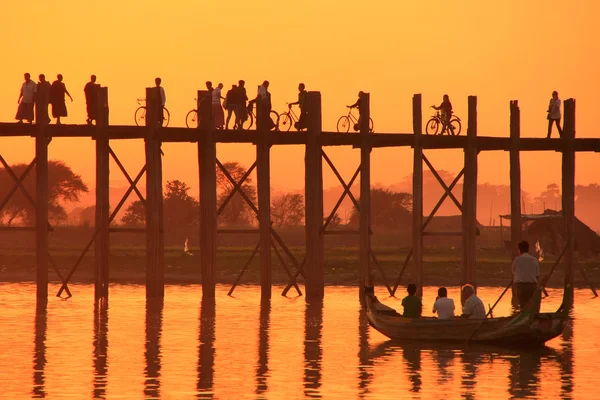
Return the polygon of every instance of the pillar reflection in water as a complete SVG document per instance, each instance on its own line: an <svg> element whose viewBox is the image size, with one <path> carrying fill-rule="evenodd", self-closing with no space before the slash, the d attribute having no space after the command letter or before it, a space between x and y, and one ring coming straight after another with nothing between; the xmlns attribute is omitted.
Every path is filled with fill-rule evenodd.
<svg viewBox="0 0 600 400"><path fill-rule="evenodd" d="M262 394L266 393L268 388L267 383L267 379L269 370L268 366L269 344L269 336L270 316L271 306L270 299L261 299L259 334L258 355L258 363L256 373L256 394Z"/></svg>
<svg viewBox="0 0 600 400"><path fill-rule="evenodd" d="M197 370L198 374L197 387L197 398L213 398L213 393L214 366L215 356L215 349L214 345L215 337L215 298L203 297L201 304L200 321L199 348L199 354Z"/></svg>
<svg viewBox="0 0 600 400"><path fill-rule="evenodd" d="M463 372L461 379L461 388L464 389L462 398L471 399L475 398L475 390L478 371L479 373L479 365L483 362L483 358L487 353L483 348L479 350L466 347L463 351L460 356Z"/></svg>
<svg viewBox="0 0 600 400"><path fill-rule="evenodd" d="M403 357L406 362L408 377L410 381L411 385L410 391L416 393L420 391L422 383L421 370L421 349L417 346L412 346L408 344L403 345Z"/></svg>
<svg viewBox="0 0 600 400"><path fill-rule="evenodd" d="M107 357L108 345L108 300L105 296L96 300L94 307L94 324L93 347L94 386L92 394L94 398L104 398L106 395L107 377L108 361Z"/></svg>
<svg viewBox="0 0 600 400"><path fill-rule="evenodd" d="M160 298L156 299L149 298L146 302L146 347L145 356L146 364L145 377L144 396L152 398L156 398L160 397L160 382L161 360L160 342L162 327L163 299Z"/></svg>
<svg viewBox="0 0 600 400"><path fill-rule="evenodd" d="M371 371L373 363L370 352L369 343L369 337L368 333L369 325L364 305L361 305L359 312L359 368L359 396L364 396L368 391L368 386L372 378L372 373Z"/></svg>
<svg viewBox="0 0 600 400"><path fill-rule="evenodd" d="M574 375L573 360L574 325L575 321L572 317L568 322L563 332L562 338L563 342L561 346L561 354L559 355L561 382L561 398L571 399L574 387L573 379ZM571 317L573 312L571 309L570 313Z"/></svg>
<svg viewBox="0 0 600 400"><path fill-rule="evenodd" d="M304 369L304 396L314 398L320 398L321 376L322 352L321 344L323 319L323 304L322 300L316 300L306 304L305 315L305 330L304 353L305 362Z"/></svg>
<svg viewBox="0 0 600 400"><path fill-rule="evenodd" d="M33 374L33 381L32 398L46 398L45 385L46 349L47 321L47 299L43 298L37 298L34 330L34 343Z"/></svg>

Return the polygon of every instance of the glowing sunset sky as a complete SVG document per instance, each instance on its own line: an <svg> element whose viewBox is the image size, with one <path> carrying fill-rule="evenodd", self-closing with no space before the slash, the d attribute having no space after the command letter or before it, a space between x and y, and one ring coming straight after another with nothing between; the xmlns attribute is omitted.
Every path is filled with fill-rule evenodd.
<svg viewBox="0 0 600 400"><path fill-rule="evenodd" d="M533 1L511 0L492 2L464 0L454 1L349 1L305 0L301 2L267 1L115 0L93 1L67 0L56 2L36 0L25 3L5 0L0 17L2 44L0 115L1 121L13 121L23 73L45 73L50 82L61 72L75 103L66 102L70 113L64 123L85 123L85 106L83 87L93 72L101 85L109 87L111 124L132 124L137 97L144 97L144 87L152 85L155 76L162 77L173 126L184 126L186 113L193 107L196 90L204 88L204 81L223 82L227 90L236 80L245 78L250 96L264 79L270 80L274 109L284 111L286 101L295 101L297 82L305 82L308 90L322 91L324 128L332 131L339 116L346 112L345 105L355 101L359 90L371 92L371 110L377 132L411 132L411 95L422 92L424 105L439 104L444 93L449 94L457 114L466 120L468 94L479 96L479 135L508 136L509 100L520 100L523 137L545 137L547 127L546 110L552 90L558 90L562 99L577 98L577 137L599 137L597 96L600 66L599 24L600 4L596 1ZM65 159L93 188L94 174L94 143L89 139L56 139L50 146L50 158ZM303 188L303 147L277 147L272 150L272 187L299 189ZM541 191L549 182L560 182L560 156L554 152L522 155L523 187L533 193ZM412 172L411 149L379 149L372 152L372 183L394 184ZM181 178L197 190L197 147L190 144L165 144L164 179ZM479 182L508 183L508 153L496 152L479 155ZM32 139L0 139L2 153L10 163L30 161L33 155ZM142 141L124 141L111 144L134 176L143 162ZM600 165L600 157L594 154L577 156L577 184L597 181L595 171ZM221 161L238 160L249 166L255 154L251 145L220 145L218 150ZM331 149L330 154L345 176L352 175L359 158L358 150ZM430 156L437 168L458 171L462 163L462 151L443 151ZM123 180L115 167L111 176L113 183ZM325 187L335 184L333 175L326 174ZM431 110L424 108L425 122Z"/></svg>

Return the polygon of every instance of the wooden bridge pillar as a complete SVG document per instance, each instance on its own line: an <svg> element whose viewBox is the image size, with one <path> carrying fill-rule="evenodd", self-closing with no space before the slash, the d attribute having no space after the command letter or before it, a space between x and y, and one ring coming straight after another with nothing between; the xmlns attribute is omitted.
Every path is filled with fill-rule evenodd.
<svg viewBox="0 0 600 400"><path fill-rule="evenodd" d="M359 104L360 120L361 158L360 189L360 212L359 227L360 253L359 290L361 294L364 289L365 285L372 285L372 278L370 272L370 178L370 162L371 144L369 128L370 110L370 93L362 93Z"/></svg>
<svg viewBox="0 0 600 400"><path fill-rule="evenodd" d="M566 266L565 275L565 282L573 284L573 277L576 264L575 253L575 154L574 150L575 128L575 99L569 99L564 102L564 120L562 140L564 141L562 156L562 204L565 235L567 241L565 244L567 247L565 254L565 262Z"/></svg>
<svg viewBox="0 0 600 400"><path fill-rule="evenodd" d="M518 254L517 249L517 245L521 239L522 234L521 209L521 182L520 159L520 111L517 100L510 102L510 136L511 140L510 157L510 187L511 205L510 209L511 219L511 255L513 260Z"/></svg>
<svg viewBox="0 0 600 400"><path fill-rule="evenodd" d="M95 227L98 232L95 242L95 298L108 296L109 276L109 212L110 208L109 199L109 141L107 132L109 111L108 104L108 87L99 87L98 96L96 128L95 136L96 146L96 197L95 220Z"/></svg>
<svg viewBox="0 0 600 400"><path fill-rule="evenodd" d="M270 158L269 127L263 126L266 121L262 116L266 113L262 109L263 105L261 101L257 101L257 138L256 142L257 178L258 212L259 231L260 241L260 272L261 294L262 298L271 298L272 271L271 268L271 228L270 205Z"/></svg>
<svg viewBox="0 0 600 400"><path fill-rule="evenodd" d="M163 112L160 108L160 94L157 88L146 88L146 117L147 135L145 141L145 150L147 171L146 176L146 223L147 245L146 292L146 298L164 298L164 246L162 176L161 143L159 137L160 124L158 112Z"/></svg>
<svg viewBox="0 0 600 400"><path fill-rule="evenodd" d="M321 92L310 92L307 95L308 125L307 140L305 151L305 221L306 243L306 261L305 265L306 279L306 301L324 297L324 273L323 262L324 252L323 213L323 181L322 158L322 148L320 140L320 136L322 129L321 98Z"/></svg>
<svg viewBox="0 0 600 400"><path fill-rule="evenodd" d="M413 99L412 111L413 113L414 151L413 170L413 229L412 248L413 256L413 271L411 275L413 277L413 281L417 286L417 295L422 297L423 291L423 234L423 157L421 140L422 136L422 101L421 94L414 94Z"/></svg>
<svg viewBox="0 0 600 400"><path fill-rule="evenodd" d="M462 284L471 284L475 286L475 280L476 258L475 260L477 223L476 217L477 197L477 157L478 151L476 142L477 132L477 96L468 96L468 116L467 143L464 153L464 164L465 168L463 188L463 201L462 205L463 209L462 217L463 255L462 259L463 275Z"/></svg>
<svg viewBox="0 0 600 400"><path fill-rule="evenodd" d="M47 115L48 104L41 102L47 99L39 99L36 105L36 136L35 143L36 165L36 271L37 299L47 299L48 293L48 273L49 257L48 234L48 203L49 199L48 192L48 148L49 140L46 134L46 127L49 122Z"/></svg>
<svg viewBox="0 0 600 400"><path fill-rule="evenodd" d="M200 136L198 142L198 160L200 184L200 256L203 298L214 298L216 282L216 254L217 218L216 171L216 144L214 140L214 123L213 123L210 92L200 89L197 96L198 102L197 108L198 112L198 132Z"/></svg>

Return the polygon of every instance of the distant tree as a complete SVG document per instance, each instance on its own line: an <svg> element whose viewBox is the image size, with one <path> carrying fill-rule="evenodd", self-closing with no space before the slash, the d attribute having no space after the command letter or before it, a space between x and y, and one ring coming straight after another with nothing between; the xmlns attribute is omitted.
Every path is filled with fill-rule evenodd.
<svg viewBox="0 0 600 400"><path fill-rule="evenodd" d="M272 201L271 208L271 217L274 225L279 226L299 226L303 222L305 210L304 202L304 198L302 194L294 193L286 193L277 197Z"/></svg>
<svg viewBox="0 0 600 400"><path fill-rule="evenodd" d="M342 223L343 222L341 217L340 217L338 212L336 212L329 223L328 228L331 227L337 227L341 225ZM323 220L323 222L324 224L327 220L328 216L325 216Z"/></svg>
<svg viewBox="0 0 600 400"><path fill-rule="evenodd" d="M48 176L49 218L51 222L55 224L63 222L67 219L67 213L62 203L68 202L73 203L78 202L81 194L88 192L88 188L79 175L74 173L71 168L61 161L51 159L48 163ZM0 221L8 226L17 221L30 225L35 222L35 209L19 188L12 196L10 200L0 212ZM0 168L0 197L4 197L16 183L4 168ZM22 183L31 197L35 200L36 192L35 176L36 172L35 167ZM10 167L16 175L20 176L27 168L27 164L15 164Z"/></svg>
<svg viewBox="0 0 600 400"><path fill-rule="evenodd" d="M144 204L139 200L133 202L126 208L124 216L121 219L122 224L127 226L134 227L140 227L145 225L146 217L146 212Z"/></svg>
<svg viewBox="0 0 600 400"><path fill-rule="evenodd" d="M401 227L399 226L411 223L412 198L411 194L402 192L394 192L387 189L377 188L371 188L370 196L371 204L371 226L379 226L391 229ZM359 225L359 214L355 206L351 214L349 222L350 225Z"/></svg>
<svg viewBox="0 0 600 400"><path fill-rule="evenodd" d="M559 185L552 183L547 186L546 190L542 192L539 196L534 198L534 205L541 213L547 209L551 209L557 211L562 210L562 205L561 194Z"/></svg>
<svg viewBox="0 0 600 400"><path fill-rule="evenodd" d="M95 224L95 212L96 207L94 206L88 206L83 209L79 214L79 224L87 227L96 225Z"/></svg>
<svg viewBox="0 0 600 400"><path fill-rule="evenodd" d="M218 219L219 223L229 226L236 226L251 225L255 220L255 214L240 193L237 191L229 201ZM217 177L218 197L217 202L219 206L225 201L234 187L231 182L221 170L217 166ZM244 166L237 162L228 162L223 165L233 179L237 182L246 174L247 170ZM241 187L250 200L256 204L256 189L252 184L252 178L248 177Z"/></svg>

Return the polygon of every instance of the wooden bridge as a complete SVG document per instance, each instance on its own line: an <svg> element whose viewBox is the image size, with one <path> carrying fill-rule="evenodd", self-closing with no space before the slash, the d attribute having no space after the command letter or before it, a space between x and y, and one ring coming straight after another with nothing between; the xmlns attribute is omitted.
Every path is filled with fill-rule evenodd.
<svg viewBox="0 0 600 400"><path fill-rule="evenodd" d="M256 131L217 131L213 127L210 102L202 102L209 92L198 91L199 128L162 128L158 122L158 94L154 88L146 88L147 110L146 127L109 125L108 88L101 87L99 93L97 125L65 125L0 123L0 137L27 136L35 139L35 158L21 176L16 176L0 154L0 161L16 183L0 204L0 211L17 190L21 190L36 209L36 225L32 227L1 227L7 229L31 230L36 232L37 282L37 298L48 298L48 268L53 268L63 284L57 295L70 294L68 284L86 253L95 246L95 292L97 298L108 296L109 276L109 233L117 231L145 232L147 239L146 292L148 298L164 297L164 248L162 211L162 142L188 142L197 144L200 185L200 267L204 297L214 297L216 281L216 235L233 231L217 229L217 217L235 193L240 193L258 217L258 229L234 232L258 233L260 240L252 255L259 254L261 295L265 298L271 297L272 250L281 261L290 279L284 295L292 288L302 295L297 280L300 275L304 277L307 298L321 298L324 293L323 249L325 235L332 232L327 229L344 197L349 196L360 214L359 230L353 233L360 237L360 287L371 283L373 270L379 271L390 293L394 294L412 257L414 283L423 288L423 236L428 235L462 235L462 283L476 283L475 270L477 179L478 157L481 151L501 150L510 152L511 222L511 239L514 253L521 236L521 188L520 151L556 151L562 154L562 201L567 243L563 253L566 264L566 279L572 281L575 264L574 218L575 152L600 152L600 139L575 139L575 99L564 101L564 127L561 139L520 138L520 112L517 101L510 102L510 138L477 136L477 97L468 97L468 122L466 136L423 136L421 94L413 95L413 133L369 133L370 102L368 92L361 97L359 109L363 117L359 134L323 132L321 120L321 96L319 92L309 92L307 96L307 132L276 132L264 130L259 117ZM48 146L53 137L88 137L96 142L96 212L94 233L74 265L64 274L52 261L48 248L48 231L52 229L48 219ZM412 248L392 283L385 275L370 244L370 161L372 148L405 146L414 149L413 180L413 239ZM291 253L270 222L270 148L275 145L305 145L305 201L306 253L301 262ZM256 160L241 181L235 181L217 158L216 143L247 143L256 147ZM449 185L443 181L425 154L426 149L464 149L464 167ZM133 179L110 146L110 140L144 139L146 163ZM112 228L110 224L133 191L146 206L146 225L145 229ZM462 211L462 231L450 233L426 232L425 228L447 197ZM330 146L350 146L361 150L360 164L351 179L346 183L324 151ZM325 219L323 208L323 159L343 185L344 192L331 213ZM430 169L445 191L428 217L423 216L423 164ZM131 186L113 211L109 212L109 161L111 156ZM222 205L217 206L216 165L230 181L234 188ZM243 192L242 184L256 167L257 173L257 205ZM34 199L21 183L34 166L36 170L36 192ZM464 180L462 203L451 192L462 176ZM360 174L360 198L356 199L349 189ZM136 186L146 174L145 197ZM283 260L286 256L295 270L289 270ZM37 104L40 111L47 104ZM242 268L241 277L250 261Z"/></svg>

